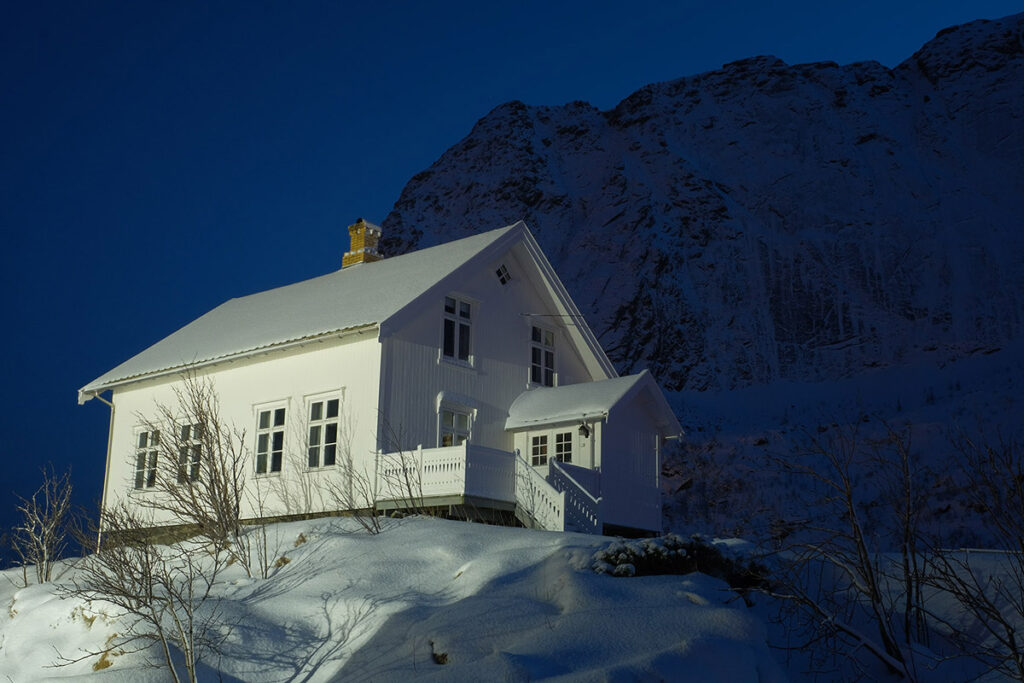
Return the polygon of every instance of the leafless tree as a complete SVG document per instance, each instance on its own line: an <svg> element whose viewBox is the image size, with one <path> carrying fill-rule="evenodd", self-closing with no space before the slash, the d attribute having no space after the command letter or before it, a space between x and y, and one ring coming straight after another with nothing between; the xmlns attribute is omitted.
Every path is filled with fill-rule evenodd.
<svg viewBox="0 0 1024 683"><path fill-rule="evenodd" d="M366 532L377 535L381 530L381 521L377 513L376 506L380 498L380 479L374 468L379 464L376 458L372 466L358 463L352 451L352 444L355 427L354 418L343 402L340 411L336 464L336 471L329 473L321 480L329 504L336 509L350 512Z"/></svg>
<svg viewBox="0 0 1024 683"><path fill-rule="evenodd" d="M187 680L195 683L197 662L217 652L227 630L211 593L230 557L204 538L177 541L167 545L155 545L146 526L147 522L125 506L103 511L103 545L79 563L69 582L58 584L58 591L65 597L109 606L120 627L117 636L108 643L106 649L140 650L157 643L172 678L176 683L182 680L172 658L172 647L179 650L183 658ZM65 664L101 654L105 651L89 651L84 653L62 653Z"/></svg>
<svg viewBox="0 0 1024 683"><path fill-rule="evenodd" d="M966 654L976 659L989 669L1015 680L1024 681L1024 460L1018 439L973 437L960 433L952 438L963 477L963 490L969 499L970 505L993 538L997 548L988 552L934 548L928 555L928 584L951 595L970 620L965 624L945 623L947 632Z"/></svg>
<svg viewBox="0 0 1024 683"><path fill-rule="evenodd" d="M241 520L249 464L245 432L230 425L221 418L218 396L211 380L187 371L174 389L175 403L155 405L155 418L140 416L150 431L160 433L160 461L174 464L173 471L162 470L157 477L153 494L138 498L138 504L169 524L197 533L218 547L233 554L248 567L247 559L240 550L244 531Z"/></svg>
<svg viewBox="0 0 1024 683"><path fill-rule="evenodd" d="M803 506L808 517L791 526L797 530L787 540L780 557L785 571L774 593L800 609L814 638L832 644L823 651L845 657L860 667L856 652L868 651L892 672L911 680L917 679L910 648L902 646L917 641L923 630L922 573L916 540L919 536L916 526L914 472L908 436L887 427L884 439L871 441L862 437L858 426L835 426L819 435L807 435L803 454L778 460L790 475L810 481L811 487ZM860 480L868 471L884 473L890 484L887 495L900 559L894 560L887 555L887 540L864 523L865 501L860 498ZM793 492L809 489L794 485Z"/></svg>
<svg viewBox="0 0 1024 683"><path fill-rule="evenodd" d="M43 583L52 580L55 562L60 559L66 550L69 533L69 526L73 523L72 488L70 469L58 476L51 466L42 468L43 483L28 499L17 495L20 520L12 530L10 537L10 545L22 566L24 579L27 585L27 567L34 566L36 582Z"/></svg>

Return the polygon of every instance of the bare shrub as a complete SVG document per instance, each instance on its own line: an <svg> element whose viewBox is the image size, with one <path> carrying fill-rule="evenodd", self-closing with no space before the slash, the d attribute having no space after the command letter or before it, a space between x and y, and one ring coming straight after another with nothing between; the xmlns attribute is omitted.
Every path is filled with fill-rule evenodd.
<svg viewBox="0 0 1024 683"><path fill-rule="evenodd" d="M942 620L948 635L965 653L980 662L989 670L1019 681L1024 681L1024 532L1024 457L1017 439L973 437L960 433L951 438L959 461L965 494L979 521L985 526L997 547L992 551L934 548L928 556L928 584L951 595L968 619L967 623L954 624L947 619Z"/></svg>
<svg viewBox="0 0 1024 683"><path fill-rule="evenodd" d="M43 484L28 498L18 497L17 510L21 519L12 530L9 539L9 543L23 569L23 577L26 584L28 567L33 567L36 581L42 583L52 580L55 562L61 558L66 551L70 528L74 518L71 500L73 490L70 469L59 475L53 470L52 465L42 468Z"/></svg>
<svg viewBox="0 0 1024 683"><path fill-rule="evenodd" d="M772 593L797 609L787 612L824 657L846 659L849 668L863 670L857 652L869 652L891 672L912 680L916 678L911 645L927 637L922 591L924 573L917 540L920 536L917 526L920 496L916 489L917 470L911 453L909 434L886 426L882 439L865 439L856 423L850 426L835 425L816 434L807 434L801 454L777 460L787 475L809 481L809 485L789 488L800 496L806 518L789 521L782 551L778 554L782 573ZM881 481L882 526L871 527L866 521L868 506L862 486L869 475Z"/></svg>
<svg viewBox="0 0 1024 683"><path fill-rule="evenodd" d="M124 506L103 511L103 544L94 553L83 558L69 582L60 584L57 590L63 597L92 602L99 609L110 609L110 616L119 620L119 631L103 649L78 655L63 655L62 663L66 664L103 654L113 649L136 651L157 643L174 682L182 680L172 658L172 646L181 652L188 681L196 682L196 665L202 659L216 654L227 631L211 593L228 561L228 556L202 537L161 545L153 544L144 519Z"/></svg>

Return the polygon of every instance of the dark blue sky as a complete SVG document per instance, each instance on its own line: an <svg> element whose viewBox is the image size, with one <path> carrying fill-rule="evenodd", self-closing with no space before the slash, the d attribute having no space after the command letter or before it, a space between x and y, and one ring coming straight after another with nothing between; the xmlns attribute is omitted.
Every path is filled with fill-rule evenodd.
<svg viewBox="0 0 1024 683"><path fill-rule="evenodd" d="M347 245L346 225L358 216L382 221L408 178L427 167L492 108L509 100L555 105L582 99L606 109L647 83L699 73L754 54L775 54L788 62L876 60L893 67L947 25L1019 12L1018 2L876 2L590 2L338 3L34 2L6 3L0 16L0 228L3 236L4 350L0 455L7 466L0 490L29 493L37 483L40 465L74 463L80 502L99 498L109 409L97 400L78 408L75 389L232 296L243 295L335 270ZM14 502L0 506L0 525L8 526Z"/></svg>

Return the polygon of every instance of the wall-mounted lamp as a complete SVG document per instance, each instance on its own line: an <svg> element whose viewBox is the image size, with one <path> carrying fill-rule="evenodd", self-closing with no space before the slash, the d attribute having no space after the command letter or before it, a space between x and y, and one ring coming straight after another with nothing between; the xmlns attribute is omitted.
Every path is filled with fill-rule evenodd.
<svg viewBox="0 0 1024 683"><path fill-rule="evenodd" d="M587 438L590 436L590 429L586 423L581 423L579 430L580 437Z"/></svg>

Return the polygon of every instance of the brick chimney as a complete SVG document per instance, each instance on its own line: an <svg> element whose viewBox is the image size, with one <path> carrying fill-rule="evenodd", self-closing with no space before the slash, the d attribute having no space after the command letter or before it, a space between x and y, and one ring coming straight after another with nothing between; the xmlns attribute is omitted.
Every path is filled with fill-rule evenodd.
<svg viewBox="0 0 1024 683"><path fill-rule="evenodd" d="M353 224L348 226L350 238L350 249L343 255L342 268L361 263L367 263L380 260L382 257L378 254L377 247L381 232L381 227L360 218Z"/></svg>

